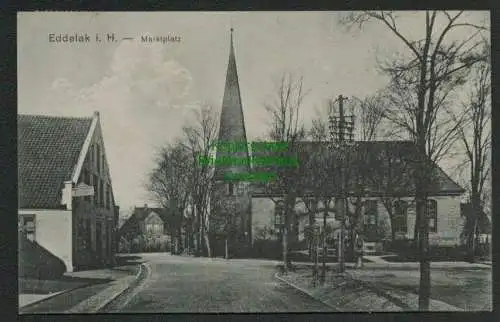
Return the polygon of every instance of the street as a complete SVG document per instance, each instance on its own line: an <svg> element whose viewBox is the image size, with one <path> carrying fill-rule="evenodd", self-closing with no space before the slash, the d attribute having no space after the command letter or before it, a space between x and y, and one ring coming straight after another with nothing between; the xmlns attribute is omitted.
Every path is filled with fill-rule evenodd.
<svg viewBox="0 0 500 322"><path fill-rule="evenodd" d="M276 262L270 261L248 260L232 260L183 257L177 257L166 254L146 254L141 256L146 260L149 271L145 280L132 292L120 296L103 310L104 313L118 312L127 313L150 313L193 312L197 313L232 312L332 312L332 309L300 292L293 288L277 282L274 278Z"/></svg>

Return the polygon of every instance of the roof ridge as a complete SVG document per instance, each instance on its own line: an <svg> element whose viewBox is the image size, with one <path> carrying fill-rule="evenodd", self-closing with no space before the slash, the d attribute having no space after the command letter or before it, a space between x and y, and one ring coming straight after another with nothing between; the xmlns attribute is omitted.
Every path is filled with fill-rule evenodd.
<svg viewBox="0 0 500 322"><path fill-rule="evenodd" d="M88 120L94 118L91 116L85 116L87 117L81 116L57 116L53 115L33 114L28 114L18 113L18 116L24 116L42 118L61 119L81 120Z"/></svg>

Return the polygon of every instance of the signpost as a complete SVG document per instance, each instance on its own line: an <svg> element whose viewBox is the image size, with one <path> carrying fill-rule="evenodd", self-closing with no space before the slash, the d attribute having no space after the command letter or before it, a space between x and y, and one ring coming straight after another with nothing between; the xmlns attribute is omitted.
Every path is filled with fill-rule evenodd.
<svg viewBox="0 0 500 322"><path fill-rule="evenodd" d="M72 197L78 197L89 196L93 196L94 194L94 187L92 186L87 185L83 183L81 183L72 189Z"/></svg>

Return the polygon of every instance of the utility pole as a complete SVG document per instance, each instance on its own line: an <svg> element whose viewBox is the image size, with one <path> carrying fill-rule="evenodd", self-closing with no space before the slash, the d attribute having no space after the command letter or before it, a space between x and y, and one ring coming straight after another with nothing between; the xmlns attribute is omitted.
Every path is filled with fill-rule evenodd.
<svg viewBox="0 0 500 322"><path fill-rule="evenodd" d="M344 232L345 214L346 208L344 176L344 169L343 171L344 163L344 155L345 151L344 140L344 113L343 102L345 98L340 94L338 98L339 108L339 115L340 119L339 126L339 144L340 144L342 160L340 168L341 193L341 214L340 237L339 247L340 249L338 261L339 263L339 272L342 273L345 271L345 260L344 237L345 233Z"/></svg>
<svg viewBox="0 0 500 322"><path fill-rule="evenodd" d="M326 228L327 224L328 208L326 205L326 201L325 203L325 207L323 215L323 231L322 238L323 248L322 269L321 282L324 283L326 279L326 264L327 248L326 237L327 230Z"/></svg>
<svg viewBox="0 0 500 322"><path fill-rule="evenodd" d="M334 115L334 102L331 102L330 109L330 132L332 140L334 144L334 148L338 149L340 158L339 174L340 186L339 200L340 222L340 231L338 245L338 251L339 273L343 273L345 270L345 249L344 245L345 227L345 222L347 207L346 196L347 198L346 189L344 168L347 164L347 148L346 143L353 141L354 117L353 115L346 116L345 114L343 102L349 98L339 94L337 100L339 104L339 112L338 117Z"/></svg>

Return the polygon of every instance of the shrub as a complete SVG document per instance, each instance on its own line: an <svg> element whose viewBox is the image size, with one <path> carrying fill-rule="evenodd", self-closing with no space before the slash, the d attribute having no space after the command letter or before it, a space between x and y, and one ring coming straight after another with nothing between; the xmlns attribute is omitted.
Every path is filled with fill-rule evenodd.
<svg viewBox="0 0 500 322"><path fill-rule="evenodd" d="M282 255L281 246L280 242L275 240L264 240L255 240L252 250L250 252L252 257L257 258L271 259L278 260L280 259Z"/></svg>
<svg viewBox="0 0 500 322"><path fill-rule="evenodd" d="M131 242L126 239L125 237L121 237L119 241L119 252L122 253L127 253L131 252Z"/></svg>

